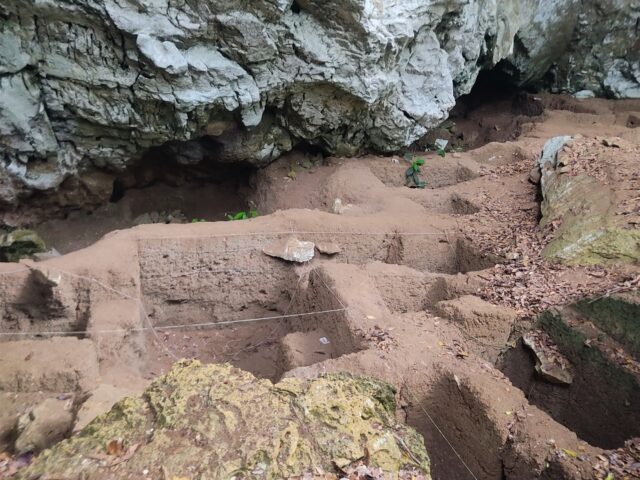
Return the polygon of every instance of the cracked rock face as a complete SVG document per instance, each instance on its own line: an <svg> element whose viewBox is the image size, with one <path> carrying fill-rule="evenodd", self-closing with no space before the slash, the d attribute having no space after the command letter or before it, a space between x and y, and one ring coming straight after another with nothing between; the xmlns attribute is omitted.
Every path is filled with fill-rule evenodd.
<svg viewBox="0 0 640 480"><path fill-rule="evenodd" d="M605 27L587 27L573 0L513 1L501 0L457 0L446 2L418 0L207 0L189 3L172 0L5 0L0 8L0 202L14 206L33 191L77 191L60 202L70 206L103 197L109 176L138 160L150 147L172 143L177 162L191 165L206 158L226 162L244 161L263 166L302 141L334 154L356 154L363 146L391 152L412 143L446 118L457 96L469 92L480 70L491 68L508 57L528 82L541 77L556 60L561 76L565 51L583 52L592 41L573 34L602 36L603 29L611 27L617 58L598 56L599 49L607 50L598 42L586 68L593 81L580 81L580 86L621 96L635 96L638 86L638 63L626 27L638 17L631 0L588 1L587 13L603 5L611 7ZM555 11L570 12L560 16L547 13Z"/></svg>
<svg viewBox="0 0 640 480"><path fill-rule="evenodd" d="M275 385L267 380L258 380L250 374L226 364L203 365L196 361L181 361L166 375L155 380L141 397L127 398L119 402L107 413L95 419L77 435L42 453L20 478L105 478L105 467L120 465L107 473L111 479L139 478L144 469L150 478L199 478L216 479L243 478L267 479L286 478L339 478L331 474L356 464L365 457L370 467L382 469L385 478L431 480L430 463L422 438L411 428L401 424L395 418L394 391L386 384L369 378L338 374L328 375L307 381L288 377ZM120 439L126 452L122 457L104 455L106 446L115 439Z"/></svg>
<svg viewBox="0 0 640 480"><path fill-rule="evenodd" d="M616 98L640 98L640 3L636 0L546 0L536 2L530 21L521 27L514 44L514 51L509 60L516 68L518 81L523 84L539 79L548 72L551 85L556 91L571 93L585 91Z"/></svg>

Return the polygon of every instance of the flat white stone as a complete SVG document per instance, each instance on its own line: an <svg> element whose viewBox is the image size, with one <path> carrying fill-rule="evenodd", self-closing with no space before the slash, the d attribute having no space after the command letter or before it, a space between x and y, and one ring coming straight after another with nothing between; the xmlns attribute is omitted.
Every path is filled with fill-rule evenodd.
<svg viewBox="0 0 640 480"><path fill-rule="evenodd" d="M269 256L280 258L287 261L300 263L304 263L313 259L315 252L315 245L313 242L301 241L294 237L290 237L287 239L278 240L263 248L263 253Z"/></svg>

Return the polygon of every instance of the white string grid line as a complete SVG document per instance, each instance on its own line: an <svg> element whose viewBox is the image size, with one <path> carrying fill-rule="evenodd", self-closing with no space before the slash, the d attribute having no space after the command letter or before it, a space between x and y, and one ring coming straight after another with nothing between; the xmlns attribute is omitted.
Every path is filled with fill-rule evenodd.
<svg viewBox="0 0 640 480"><path fill-rule="evenodd" d="M447 231L443 230L436 232L405 232L401 231L381 232L340 231L317 231L292 230L288 231L264 232L231 233L221 234L208 234L196 235L198 234L177 237L145 235L138 237L138 240L164 240L213 238L263 236L298 235L333 235L344 236L348 235L367 236L392 236L396 235L415 236L440 236L449 233L456 233L456 231Z"/></svg>
<svg viewBox="0 0 640 480"><path fill-rule="evenodd" d="M457 458L469 473L474 480L478 480L478 478L471 469L441 429L437 424L433 418L424 407L421 403L416 401L415 397L411 394L409 394L413 403L417 405L421 409L428 419L433 425L444 440L453 452ZM407 394L409 389L406 389Z"/></svg>
<svg viewBox="0 0 640 480"><path fill-rule="evenodd" d="M289 318L302 317L332 313L337 313L349 310L342 305L342 308L292 314L288 314L232 320L225 320L213 322L205 322L194 324L181 324L162 326L153 326L141 299L128 294L125 292L115 289L92 277L85 276L76 274L55 268L51 269L64 275L94 283L105 289L122 297L136 302L142 310L143 316L150 326L145 327L138 327L114 329L108 329L91 331L87 330L67 331L17 332L0 332L0 336L59 336L70 335L68 336L91 334L124 334L136 332L172 330L198 328L213 326L223 326ZM292 300L287 308L288 310L293 300ZM156 338L160 341L159 337Z"/></svg>

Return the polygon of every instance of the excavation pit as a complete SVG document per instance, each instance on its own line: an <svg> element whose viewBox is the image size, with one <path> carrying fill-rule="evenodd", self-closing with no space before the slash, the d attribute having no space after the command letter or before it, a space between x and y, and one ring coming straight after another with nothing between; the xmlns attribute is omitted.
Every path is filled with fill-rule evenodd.
<svg viewBox="0 0 640 480"><path fill-rule="evenodd" d="M479 478L503 480L503 473L501 456L504 443L496 424L474 390L461 381L452 372L440 372L439 376L429 388L429 393L425 396L419 397L412 393L407 394L406 423L414 428L423 436L432 464L433 479L464 480L472 477L470 471Z"/></svg>
<svg viewBox="0 0 640 480"><path fill-rule="evenodd" d="M640 436L640 377L605 355L601 349L591 342L578 331L571 328L558 316L547 313L542 316L542 324L551 337L570 363L573 380L570 385L558 385L540 378L534 370L535 360L532 353L519 342L516 347L507 352L501 362L501 369L514 385L523 391L529 402L544 411L557 421L576 433L578 437L592 445L607 449L623 447L625 441Z"/></svg>
<svg viewBox="0 0 640 480"><path fill-rule="evenodd" d="M304 268L270 257L253 249L225 249L223 241L208 250L197 249L198 241L183 243L178 256L172 255L164 242L145 244L141 249L141 276L145 307L157 334L148 344L146 359L146 372L153 376L167 371L176 358L194 358L206 363L230 363L259 377L277 381L287 370L309 365L357 351L359 346L348 326L346 312L321 268Z"/></svg>
<svg viewBox="0 0 640 480"><path fill-rule="evenodd" d="M473 163L451 157L442 158L433 153L416 153L414 158L423 158L425 162L421 169L420 177L426 182L426 189L438 189L454 185L471 180L481 175ZM382 158L369 162L368 166L374 175L387 187L406 187L406 171L412 164L405 160L401 160L396 163L392 162L387 158Z"/></svg>

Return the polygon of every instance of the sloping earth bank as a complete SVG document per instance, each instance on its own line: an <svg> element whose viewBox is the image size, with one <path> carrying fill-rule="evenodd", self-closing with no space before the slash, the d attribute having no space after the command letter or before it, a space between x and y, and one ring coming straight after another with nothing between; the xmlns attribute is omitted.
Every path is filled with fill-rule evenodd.
<svg viewBox="0 0 640 480"><path fill-rule="evenodd" d="M38 263L1 264L2 332L0 446L14 453L27 443L17 417L47 399L58 399L72 418L58 437L82 427L125 395L137 393L180 358L195 358L207 363L227 362L273 382L285 377L310 378L327 371L367 374L395 386L399 418L423 434L435 479L603 478L623 468L620 458L633 458L633 443L614 455L602 449L624 448L625 441L640 436L640 398L636 318L638 265L613 263L581 267L551 264L540 255L551 235L538 227L540 211L538 187L528 179L546 140L557 135L579 135L597 145L614 136L635 147L640 146L640 132L631 121L640 110L638 102L573 101L541 96L548 108L536 124L527 125L518 139L445 155L426 154L422 173L427 189L405 187L406 162L398 157L332 158L304 165L287 156L256 175L250 200L265 216L245 221L180 225L146 225L111 233L89 248ZM533 355L521 346L522 332L543 331L570 366L573 382L569 385L550 384L535 373ZM311 262L296 265L264 255L261 249L275 241L293 236L306 241L337 244L341 251L331 256L317 253ZM162 479L162 465L150 465L140 476ZM597 303L610 297L623 306L606 308ZM622 321L609 329L611 315ZM539 313L563 307L538 319ZM638 157L624 158L637 166Z"/></svg>

